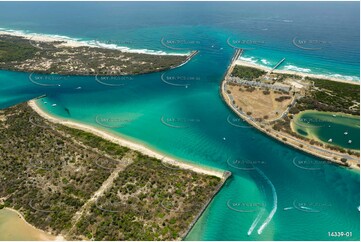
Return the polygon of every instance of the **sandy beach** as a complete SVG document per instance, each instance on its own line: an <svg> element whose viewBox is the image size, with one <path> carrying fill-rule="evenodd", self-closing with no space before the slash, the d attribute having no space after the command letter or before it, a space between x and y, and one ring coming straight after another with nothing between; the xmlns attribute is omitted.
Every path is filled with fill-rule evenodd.
<svg viewBox="0 0 361 242"><path fill-rule="evenodd" d="M341 82L357 85L360 85L360 83L354 81L350 81L342 79L330 77L328 76L313 74L300 72L288 70L279 70L277 69L272 72L274 73L283 74L287 74L300 76L303 78L307 77L314 78L323 79L332 81ZM271 71L271 68L264 66L260 65L250 62L238 59L235 62L236 65L241 65L249 67L257 68L263 70L267 72Z"/></svg>
<svg viewBox="0 0 361 242"><path fill-rule="evenodd" d="M55 236L48 233L47 232L37 228L31 224L27 222L22 214L18 211L12 208L10 208L6 207L5 210L8 210L13 212L16 213L23 222L32 229L34 230L32 233L36 232L37 237L39 237L39 240L44 241L65 241L64 237L61 235Z"/></svg>
<svg viewBox="0 0 361 242"><path fill-rule="evenodd" d="M358 170L360 169L357 165L360 158L357 157L339 153L318 147L315 147L312 145L304 143L304 141L297 139L285 133L277 132L270 132L268 129L256 122L251 120L245 115L238 111L238 109L234 107L230 98L226 91L226 79L232 72L235 65L241 65L261 69L268 72L272 69L266 67L257 65L249 62L237 59L232 62L227 71L224 78L221 83L220 90L221 96L226 103L237 115L255 128L264 133L287 145L294 147L294 148L313 155L320 158L342 165L345 165L341 162L341 158L347 158L350 168ZM293 72L286 71L282 71L282 73L293 74ZM295 72L296 75L301 75L301 73ZM360 84L352 82L352 84ZM336 156L337 160L334 159Z"/></svg>
<svg viewBox="0 0 361 242"><path fill-rule="evenodd" d="M133 49L123 46L119 46L115 44L107 44L100 41L95 40L91 41L83 41L72 38L66 36L54 35L39 34L33 33L25 33L21 31L0 30L0 35L8 35L12 36L21 37L29 40L32 45L36 46L36 42L57 42L61 41L62 43L57 44L56 46L63 47L69 47L73 48L80 47L90 47L94 48L115 49L124 52L129 53L133 53L155 55L165 55L186 56L191 54L189 53L170 53L162 51L149 50L145 49ZM113 42L117 42L114 39Z"/></svg>
<svg viewBox="0 0 361 242"><path fill-rule="evenodd" d="M64 41L64 43L60 44L60 46L71 47L76 47L91 46L83 42L77 41L66 37L58 36L41 35L35 34L28 34L22 33L19 31L8 31L0 30L0 35L7 35L19 37L22 37L31 41L47 42Z"/></svg>
<svg viewBox="0 0 361 242"><path fill-rule="evenodd" d="M104 139L139 152L145 155L158 159L167 164L173 165L183 169L190 170L198 173L215 176L223 179L223 171L210 169L205 167L199 166L182 161L179 161L152 150L141 144L129 141L120 137L102 130L100 130L89 125L79 123L67 120L62 120L50 115L44 111L36 104L35 99L28 102L29 106L42 117L46 119L51 122L64 125L72 128L79 129L91 133L100 137Z"/></svg>

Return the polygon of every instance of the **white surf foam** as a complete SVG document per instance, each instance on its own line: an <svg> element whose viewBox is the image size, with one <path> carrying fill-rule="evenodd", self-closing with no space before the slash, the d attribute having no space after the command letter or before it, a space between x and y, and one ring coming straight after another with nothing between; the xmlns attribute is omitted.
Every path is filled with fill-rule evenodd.
<svg viewBox="0 0 361 242"><path fill-rule="evenodd" d="M270 64L270 62L269 61L265 59L261 59L261 62L266 65Z"/></svg>
<svg viewBox="0 0 361 242"><path fill-rule="evenodd" d="M287 70L301 72L306 73L310 73L311 71L311 69L307 68L303 68L292 65L287 65L282 69Z"/></svg>
<svg viewBox="0 0 361 242"><path fill-rule="evenodd" d="M4 34L10 34L23 37L30 39L35 37L39 38L44 37L44 41L63 41L76 43L80 46L85 46L99 48L114 49L129 53L147 54L156 55L187 55L190 53L180 53L160 51L153 50L147 49L142 49L130 48L125 46L121 46L114 44L108 44L100 41L92 40L86 40L62 35L52 34L34 33L29 31L0 28L0 31Z"/></svg>
<svg viewBox="0 0 361 242"><path fill-rule="evenodd" d="M254 57L250 56L252 57L242 57L242 55L239 59L243 61L249 62L255 64L259 61Z"/></svg>

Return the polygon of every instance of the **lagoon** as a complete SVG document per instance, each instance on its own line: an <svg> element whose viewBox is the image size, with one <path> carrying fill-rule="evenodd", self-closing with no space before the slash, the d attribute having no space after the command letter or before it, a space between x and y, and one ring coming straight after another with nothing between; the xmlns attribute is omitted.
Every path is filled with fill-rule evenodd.
<svg viewBox="0 0 361 242"><path fill-rule="evenodd" d="M303 136L320 141L326 144L335 145L343 148L348 149L360 150L360 117L349 115L336 113L313 111L315 110L309 110L298 113L294 118L291 125L294 131ZM332 142L329 140L332 139Z"/></svg>

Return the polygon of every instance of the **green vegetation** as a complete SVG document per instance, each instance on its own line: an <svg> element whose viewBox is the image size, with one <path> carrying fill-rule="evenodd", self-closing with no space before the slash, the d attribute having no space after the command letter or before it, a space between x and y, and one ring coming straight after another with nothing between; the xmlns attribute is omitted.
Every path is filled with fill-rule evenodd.
<svg viewBox="0 0 361 242"><path fill-rule="evenodd" d="M120 174L113 187L90 208L90 212L81 219L77 225L77 230L74 234L89 235L87 239L103 240L179 240L189 224L194 220L195 216L215 188L219 183L219 179L215 177L211 177L207 179L202 179L200 175L195 173L177 169L171 169L161 164L159 160L138 154L136 161L130 165ZM75 236L75 240L84 238Z"/></svg>
<svg viewBox="0 0 361 242"><path fill-rule="evenodd" d="M311 90L309 95L300 99L296 107L292 109L292 113L297 113L304 110L313 110L335 112L341 112L356 115L360 115L360 106L359 102L360 98L360 86L358 85L346 83L332 81L320 79L306 78L309 80L314 82L314 86Z"/></svg>
<svg viewBox="0 0 361 242"><path fill-rule="evenodd" d="M254 80L267 73L265 71L255 68L238 65L236 65L233 70L231 75L235 77L240 77L238 78L249 80Z"/></svg>
<svg viewBox="0 0 361 242"><path fill-rule="evenodd" d="M24 103L0 112L0 190L0 198L5 199L3 205L20 211L28 222L43 230L56 234L62 233L68 240L83 239L110 240L168 240L181 239L194 219L221 184L219 178L200 174L161 163L161 161L117 145L86 132L50 123L39 116ZM88 201L100 187L114 174L118 175L101 196L97 197L95 202ZM74 217L78 211L85 211L78 221ZM121 160L125 157L130 158L132 162L126 163Z"/></svg>
<svg viewBox="0 0 361 242"><path fill-rule="evenodd" d="M0 62L22 61L31 58L33 58L37 50L38 49L30 45L26 42L20 41L4 41L4 40L0 38Z"/></svg>
<svg viewBox="0 0 361 242"><path fill-rule="evenodd" d="M109 76L134 75L160 71L175 67L183 63L187 60L187 56L165 55L155 55L135 53L128 53L113 49L107 49L83 46L81 47L69 47L62 45L60 41L50 42L40 42L26 39L21 37L6 35L0 35L0 69L48 74L52 73L66 75L105 75Z"/></svg>

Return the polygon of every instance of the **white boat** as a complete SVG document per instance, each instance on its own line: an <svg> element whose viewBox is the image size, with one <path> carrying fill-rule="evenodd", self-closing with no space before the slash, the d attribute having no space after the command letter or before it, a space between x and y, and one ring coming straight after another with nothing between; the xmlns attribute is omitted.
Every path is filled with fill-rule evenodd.
<svg viewBox="0 0 361 242"><path fill-rule="evenodd" d="M348 135L348 134L347 130L345 133L344 131L344 135Z"/></svg>
<svg viewBox="0 0 361 242"><path fill-rule="evenodd" d="M328 140L328 142L332 142L332 138Z"/></svg>
<svg viewBox="0 0 361 242"><path fill-rule="evenodd" d="M80 87L75 88L78 90L82 88L83 87L78 86Z"/></svg>
<svg viewBox="0 0 361 242"><path fill-rule="evenodd" d="M57 104L52 104L52 108L53 107L57 106Z"/></svg>
<svg viewBox="0 0 361 242"><path fill-rule="evenodd" d="M293 209L293 207L285 207L283 210L285 211Z"/></svg>
<svg viewBox="0 0 361 242"><path fill-rule="evenodd" d="M334 114L331 116L336 117L336 115Z"/></svg>
<svg viewBox="0 0 361 242"><path fill-rule="evenodd" d="M352 142L352 140L349 140L348 143L351 144Z"/></svg>

